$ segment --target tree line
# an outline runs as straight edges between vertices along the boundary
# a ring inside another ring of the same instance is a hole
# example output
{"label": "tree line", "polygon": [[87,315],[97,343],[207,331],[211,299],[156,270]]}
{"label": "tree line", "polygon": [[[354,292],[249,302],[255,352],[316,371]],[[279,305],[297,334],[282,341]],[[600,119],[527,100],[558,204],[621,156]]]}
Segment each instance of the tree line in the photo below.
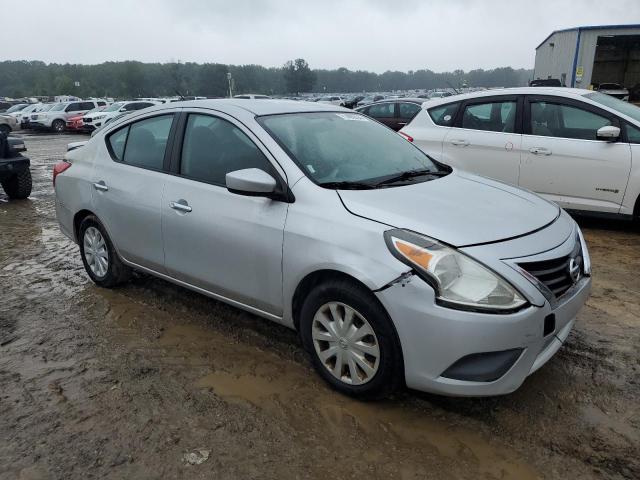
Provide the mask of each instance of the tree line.
{"label": "tree line", "polygon": [[389,71],[380,74],[372,72],[342,68],[332,70],[322,69],[311,69],[304,59],[297,59],[288,62],[280,68],[274,67],[269,68],[258,65],[229,65],[214,63],[201,64],[188,62],[146,63],[135,61],[107,62],[94,65],[45,63],[41,61],[0,61],[0,96],[19,98],[27,96],[54,95],[76,95],[80,97],[110,97],[121,98],[173,96],[177,94],[216,97],[228,96],[228,72],[232,77],[233,93],[295,94],[311,92],[319,93],[362,92],[441,88],[466,86],[475,87],[505,87],[526,85],[532,76],[532,71],[507,67],[488,70],[479,69],[470,71],[436,72],[426,69],[405,72]]}

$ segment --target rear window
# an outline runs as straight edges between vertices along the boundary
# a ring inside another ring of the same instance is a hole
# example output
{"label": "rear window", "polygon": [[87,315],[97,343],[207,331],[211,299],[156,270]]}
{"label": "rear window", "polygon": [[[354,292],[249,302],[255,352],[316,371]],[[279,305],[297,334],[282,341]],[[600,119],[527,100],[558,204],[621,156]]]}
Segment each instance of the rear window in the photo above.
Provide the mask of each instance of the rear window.
{"label": "rear window", "polygon": [[459,107],[459,102],[454,103],[435,107],[428,110],[429,115],[435,124],[441,126],[451,126],[454,120],[456,114]]}

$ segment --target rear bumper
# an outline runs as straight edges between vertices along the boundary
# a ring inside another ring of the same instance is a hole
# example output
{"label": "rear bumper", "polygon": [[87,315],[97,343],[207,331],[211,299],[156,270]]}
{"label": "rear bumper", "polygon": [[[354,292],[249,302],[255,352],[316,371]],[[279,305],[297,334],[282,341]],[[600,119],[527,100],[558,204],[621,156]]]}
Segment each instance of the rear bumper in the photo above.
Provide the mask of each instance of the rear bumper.
{"label": "rear bumper", "polygon": [[[395,324],[402,347],[405,365],[405,378],[408,387],[427,392],[455,396],[490,396],[510,393],[517,389],[529,375],[546,363],[558,350],[566,339],[575,321],[575,317],[588,298],[591,287],[591,277],[583,277],[563,298],[553,309],[548,302],[541,307],[531,306],[517,312],[505,315],[468,312],[441,307],[436,304],[433,289],[415,275],[404,286],[397,284],[376,293]],[[498,378],[492,381],[473,381],[448,378],[443,374],[461,359],[478,354],[517,351]],[[551,315],[555,315],[555,328],[545,336],[545,320]]]}

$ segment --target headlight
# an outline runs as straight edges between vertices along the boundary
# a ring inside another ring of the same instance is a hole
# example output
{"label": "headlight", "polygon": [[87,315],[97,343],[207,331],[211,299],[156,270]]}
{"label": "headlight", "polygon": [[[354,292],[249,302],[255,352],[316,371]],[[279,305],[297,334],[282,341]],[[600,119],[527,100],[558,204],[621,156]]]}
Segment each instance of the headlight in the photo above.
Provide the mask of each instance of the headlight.
{"label": "headlight", "polygon": [[98,115],[94,117],[93,116],[93,120],[98,120],[106,117],[106,115]]}
{"label": "headlight", "polygon": [[392,254],[401,261],[413,268],[417,273],[435,289],[438,302],[448,307],[472,310],[512,311],[524,306],[528,303],[519,292],[503,278],[478,262],[460,252],[433,239],[404,230],[390,230],[385,233],[385,240]]}

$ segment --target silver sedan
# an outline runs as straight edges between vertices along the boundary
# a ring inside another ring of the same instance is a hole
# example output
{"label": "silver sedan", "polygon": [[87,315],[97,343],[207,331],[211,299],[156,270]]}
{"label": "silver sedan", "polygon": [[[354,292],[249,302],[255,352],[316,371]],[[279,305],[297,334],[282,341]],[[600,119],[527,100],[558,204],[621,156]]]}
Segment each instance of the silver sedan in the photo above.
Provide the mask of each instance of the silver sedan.
{"label": "silver sedan", "polygon": [[152,274],[297,330],[319,374],[336,390],[358,397],[382,396],[405,384],[410,388],[449,395],[497,395],[512,392],[560,349],[590,291],[591,269],[587,248],[577,224],[561,209],[531,193],[454,169],[435,161],[399,135],[370,118],[339,107],[315,103],[269,100],[213,100],[165,104],[129,115],[104,128],[80,148],[69,152],[54,170],[57,215],[61,230],[78,244],[86,272],[97,285],[109,288],[126,281],[133,269]]}

